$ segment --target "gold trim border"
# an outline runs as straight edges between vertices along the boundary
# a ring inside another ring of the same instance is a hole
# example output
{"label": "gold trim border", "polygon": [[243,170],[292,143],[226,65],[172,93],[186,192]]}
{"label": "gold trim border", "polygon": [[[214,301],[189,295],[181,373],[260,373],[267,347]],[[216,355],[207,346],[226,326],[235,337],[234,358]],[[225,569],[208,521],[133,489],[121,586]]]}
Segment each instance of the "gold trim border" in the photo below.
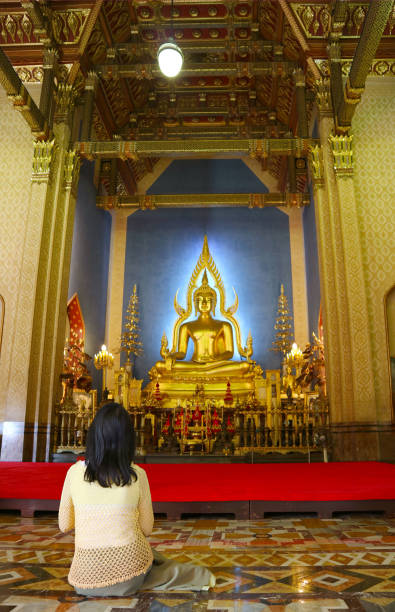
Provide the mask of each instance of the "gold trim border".
{"label": "gold trim border", "polygon": [[319,139],[295,138],[251,139],[206,139],[152,140],[130,141],[121,140],[107,141],[95,141],[77,142],[74,146],[75,150],[79,152],[81,156],[90,160],[97,159],[111,159],[118,158],[124,160],[130,159],[136,160],[142,157],[171,157],[178,156],[194,158],[204,155],[220,155],[224,157],[235,156],[248,156],[259,159],[268,157],[272,155],[292,155],[298,157],[306,156],[311,146],[319,143]]}
{"label": "gold trim border", "polygon": [[222,207],[243,207],[254,208],[277,207],[300,208],[310,204],[310,197],[308,193],[258,193],[236,194],[185,194],[117,196],[98,196],[95,201],[98,208],[109,210],[119,209],[126,210],[150,210],[164,208],[199,208]]}

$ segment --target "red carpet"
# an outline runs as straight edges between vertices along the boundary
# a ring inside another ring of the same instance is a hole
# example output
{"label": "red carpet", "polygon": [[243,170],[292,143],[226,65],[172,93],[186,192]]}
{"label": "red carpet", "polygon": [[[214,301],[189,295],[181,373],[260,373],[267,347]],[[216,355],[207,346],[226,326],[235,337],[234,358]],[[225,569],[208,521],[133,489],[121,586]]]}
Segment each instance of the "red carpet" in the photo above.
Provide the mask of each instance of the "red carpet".
{"label": "red carpet", "polygon": [[[302,501],[362,500],[395,500],[395,465],[377,462],[341,462],[343,463],[285,464],[147,464],[142,466],[146,471],[150,482],[153,502],[203,502],[249,500]],[[32,463],[0,462],[0,499],[26,499],[59,500],[65,475],[71,464],[51,463]]]}

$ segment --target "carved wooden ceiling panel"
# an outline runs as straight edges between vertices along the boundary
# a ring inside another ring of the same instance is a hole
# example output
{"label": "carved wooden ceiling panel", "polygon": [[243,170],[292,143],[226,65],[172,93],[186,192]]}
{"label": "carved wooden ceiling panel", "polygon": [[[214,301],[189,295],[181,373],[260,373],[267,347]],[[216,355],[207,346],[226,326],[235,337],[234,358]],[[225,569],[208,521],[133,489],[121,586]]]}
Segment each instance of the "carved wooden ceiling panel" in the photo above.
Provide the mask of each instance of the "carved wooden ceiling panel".
{"label": "carved wooden ceiling panel", "polygon": [[[298,123],[295,96],[294,70],[300,68],[306,76],[307,114],[311,109],[313,100],[311,58],[316,62],[317,74],[328,73],[327,46],[334,2],[314,1],[286,2],[271,0],[175,0],[172,14],[170,0],[103,0],[79,2],[75,0],[39,0],[35,2],[0,1],[0,44],[25,82],[42,80],[42,62],[44,47],[53,46],[58,49],[60,61],[59,78],[71,79],[81,87],[89,71],[94,70],[100,75],[93,120],[96,138],[105,140],[117,137],[126,139],[223,138],[247,138],[280,137],[297,133]],[[347,74],[370,3],[350,1],[347,6],[340,42],[343,74]],[[184,53],[184,67],[178,79],[165,79],[158,70],[156,58],[158,46],[173,36]],[[393,12],[386,27],[376,56],[378,60],[372,70],[375,74],[393,74],[395,16]],[[137,184],[153,167],[155,159],[128,163],[121,171],[132,173],[131,183]],[[286,159],[281,156],[261,162],[282,183],[286,174]],[[301,185],[301,171],[296,178]]]}

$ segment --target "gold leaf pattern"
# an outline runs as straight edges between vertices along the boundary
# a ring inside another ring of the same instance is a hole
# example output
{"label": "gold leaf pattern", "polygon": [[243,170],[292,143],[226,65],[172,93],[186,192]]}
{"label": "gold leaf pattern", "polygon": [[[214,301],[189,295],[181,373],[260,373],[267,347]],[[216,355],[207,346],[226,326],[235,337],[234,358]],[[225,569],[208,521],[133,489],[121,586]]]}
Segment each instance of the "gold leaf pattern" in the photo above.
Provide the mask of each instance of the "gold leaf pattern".
{"label": "gold leaf pattern", "polygon": [[353,123],[355,162],[355,176],[354,180],[358,206],[357,210],[361,236],[362,253],[368,305],[368,312],[373,359],[373,367],[379,420],[390,420],[391,407],[387,347],[384,307],[384,299],[387,292],[394,284],[393,257],[395,250],[393,187],[393,175],[395,164],[395,133],[387,127],[393,123],[393,111],[395,104],[395,94],[391,83],[387,84],[368,80],[365,92],[354,116]]}
{"label": "gold leaf pattern", "polygon": [[[3,420],[6,404],[12,405],[14,412],[12,418],[16,419],[23,415],[18,411],[25,410],[27,382],[27,371],[26,340],[29,336],[29,329],[33,316],[34,275],[36,268],[37,253],[34,249],[35,236],[31,235],[24,245],[30,219],[34,220],[37,214],[33,206],[29,211],[31,166],[33,153],[33,145],[30,130],[20,114],[14,111],[2,90],[0,97],[2,111],[0,115],[0,127],[3,141],[10,144],[0,149],[0,174],[8,179],[2,183],[2,206],[0,206],[0,225],[3,230],[0,234],[0,249],[1,257],[0,282],[3,296],[7,306],[4,328],[0,372],[0,420]],[[30,277],[23,278],[25,272],[30,270]],[[18,312],[20,313],[19,331],[17,327]],[[12,387],[8,387],[8,380],[12,380]]]}

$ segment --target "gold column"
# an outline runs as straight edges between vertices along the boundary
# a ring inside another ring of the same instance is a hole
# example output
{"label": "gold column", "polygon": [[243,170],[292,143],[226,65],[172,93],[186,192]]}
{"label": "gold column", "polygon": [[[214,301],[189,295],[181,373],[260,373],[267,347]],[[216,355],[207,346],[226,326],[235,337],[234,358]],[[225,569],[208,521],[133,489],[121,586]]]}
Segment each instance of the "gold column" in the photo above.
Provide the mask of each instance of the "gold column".
{"label": "gold column", "polygon": [[333,446],[333,460],[361,460],[381,458],[380,437],[387,425],[378,423],[374,384],[369,322],[360,231],[353,179],[351,136],[335,136],[328,84],[320,82],[318,86],[317,100],[319,111],[320,146],[312,147],[310,159],[313,181],[319,251],[320,274],[324,324],[326,360]]}
{"label": "gold column", "polygon": [[66,317],[67,296],[74,213],[79,170],[79,160],[74,151],[69,150],[70,132],[70,117],[73,107],[75,93],[71,86],[59,84],[56,99],[53,151],[47,174],[43,176],[39,164],[34,165],[32,180],[32,197],[41,202],[43,213],[40,256],[38,270],[29,369],[28,392],[26,409],[24,449],[23,458],[27,460],[48,460],[51,447],[51,423],[55,403],[60,393],[60,384],[59,377],[62,367]]}
{"label": "gold column", "polygon": [[[320,81],[317,87],[317,102],[319,113],[320,148],[316,152],[316,167],[313,163],[313,181],[316,204],[316,218],[319,252],[321,287],[326,347],[328,386],[332,421],[337,422],[352,418],[353,408],[353,398],[351,370],[351,355],[349,337],[348,315],[344,271],[344,258],[340,224],[339,204],[332,159],[332,152],[328,139],[334,126],[328,81]],[[317,169],[320,176],[318,180],[314,176]]]}
{"label": "gold column", "polygon": [[43,62],[43,79],[40,98],[40,110],[44,118],[46,118],[49,125],[51,124],[54,83],[54,77],[55,69],[58,58],[58,51],[53,48],[45,48]]}
{"label": "gold column", "polygon": [[310,163],[314,196],[319,262],[321,295],[325,340],[327,387],[331,404],[331,412],[335,418],[336,412],[340,415],[342,402],[340,388],[336,380],[336,369],[338,365],[339,345],[339,328],[336,305],[333,289],[334,285],[334,275],[331,244],[326,233],[326,229],[329,225],[329,206],[327,193],[325,187],[324,171],[321,145],[315,145],[311,150]]}
{"label": "gold column", "polygon": [[92,120],[94,105],[95,92],[97,85],[98,78],[97,74],[93,71],[88,73],[85,88],[85,96],[83,114],[81,137],[81,140],[85,141],[89,141],[91,136],[91,132]]}
{"label": "gold column", "polygon": [[330,135],[329,140],[333,155],[333,162],[337,188],[341,204],[340,217],[342,241],[344,245],[344,270],[347,295],[348,320],[350,329],[351,371],[355,408],[354,419],[360,422],[376,421],[376,411],[372,362],[369,332],[369,324],[365,283],[363,272],[362,252],[353,177],[353,159],[352,142],[353,136],[336,136]]}

